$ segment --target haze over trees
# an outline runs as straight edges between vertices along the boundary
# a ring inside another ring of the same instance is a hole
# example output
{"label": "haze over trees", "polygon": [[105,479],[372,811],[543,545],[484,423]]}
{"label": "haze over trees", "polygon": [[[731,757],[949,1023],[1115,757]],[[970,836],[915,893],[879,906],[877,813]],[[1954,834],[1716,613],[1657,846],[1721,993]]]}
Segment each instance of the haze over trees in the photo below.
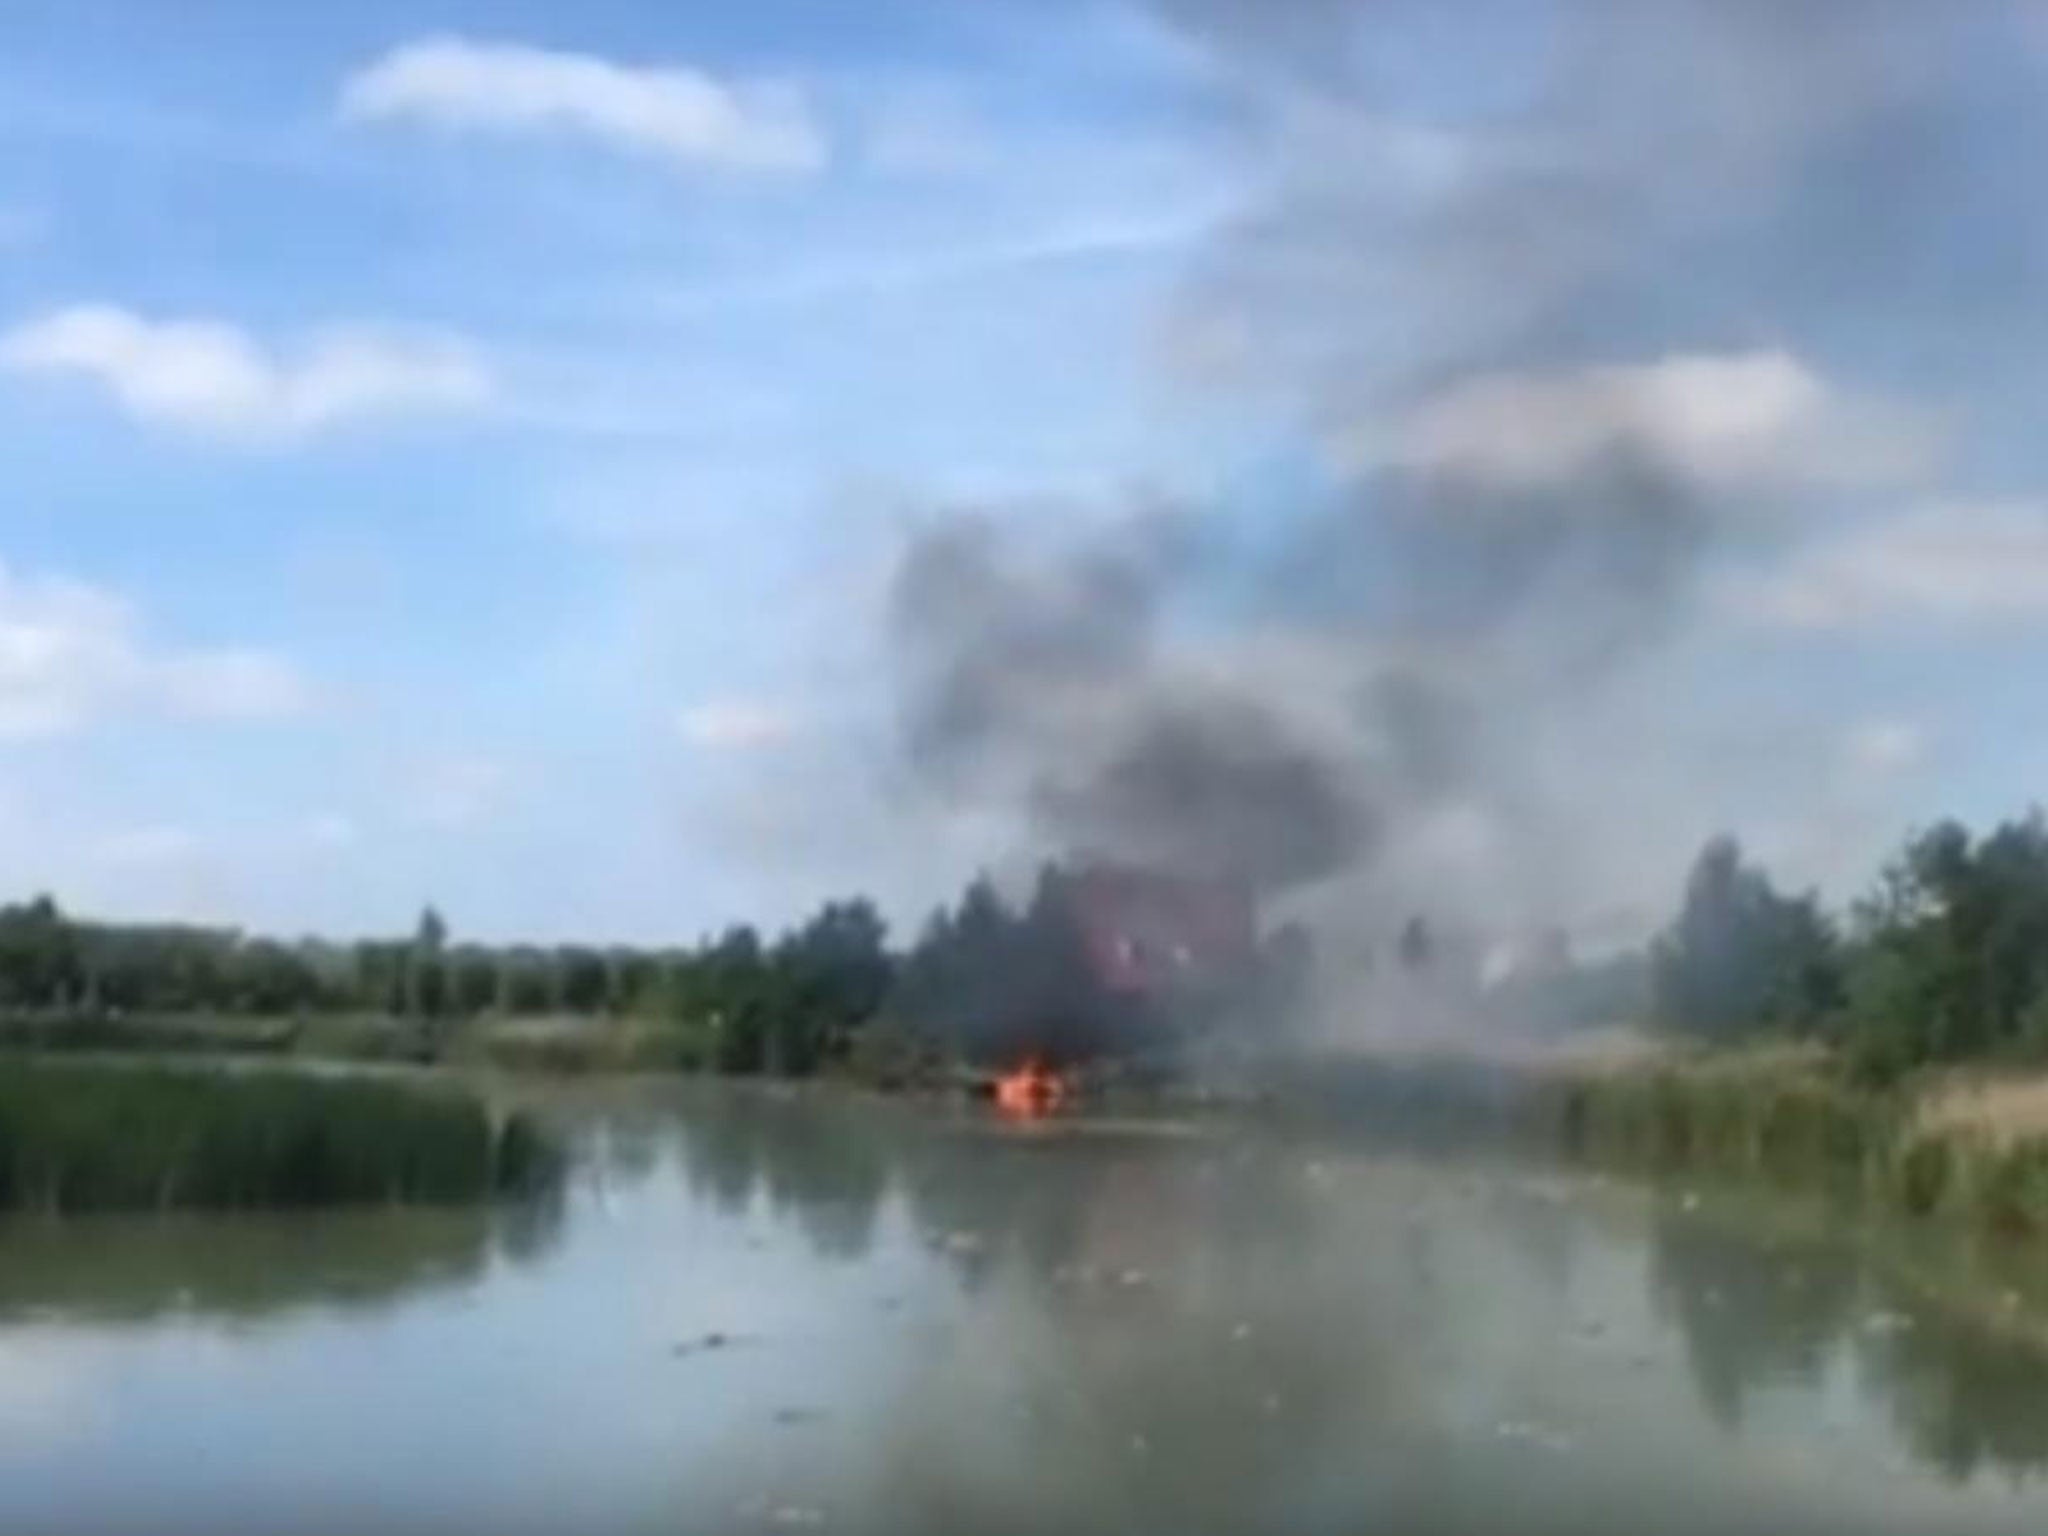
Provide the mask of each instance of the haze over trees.
{"label": "haze over trees", "polygon": [[1730,1037],[1759,1030],[1780,1029],[1802,1032],[1813,1028],[1839,1003],[1840,967],[1835,935],[1812,893],[1792,897],[1778,893],[1763,870],[1746,862],[1736,840],[1723,836],[1710,840],[1692,865],[1678,917],[1653,946],[1651,971],[1654,1005],[1659,1019],[1672,1028],[1711,1037]]}

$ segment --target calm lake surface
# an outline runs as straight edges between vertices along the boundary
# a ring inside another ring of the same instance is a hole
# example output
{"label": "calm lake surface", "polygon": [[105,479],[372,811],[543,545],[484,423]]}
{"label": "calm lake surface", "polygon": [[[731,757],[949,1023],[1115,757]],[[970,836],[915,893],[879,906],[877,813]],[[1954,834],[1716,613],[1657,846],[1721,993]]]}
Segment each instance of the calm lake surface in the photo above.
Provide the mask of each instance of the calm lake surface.
{"label": "calm lake surface", "polygon": [[574,1130],[578,1172],[547,1210],[102,1221],[0,1226],[0,1532],[147,1535],[833,1531],[948,1536],[977,1532],[2048,1532],[2048,1365],[2002,1296],[1935,1299],[1865,1241],[1704,1196],[1613,1187],[1553,1170],[1388,1155],[1300,1135],[1160,1122],[1029,1128],[907,1105],[642,1084],[577,1090],[554,1107]]}

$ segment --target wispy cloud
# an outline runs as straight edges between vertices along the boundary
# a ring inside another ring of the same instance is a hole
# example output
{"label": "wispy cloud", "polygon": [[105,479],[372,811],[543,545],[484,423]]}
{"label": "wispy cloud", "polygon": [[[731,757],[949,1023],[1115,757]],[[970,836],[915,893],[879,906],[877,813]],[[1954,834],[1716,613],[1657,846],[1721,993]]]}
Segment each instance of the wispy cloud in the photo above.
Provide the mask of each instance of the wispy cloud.
{"label": "wispy cloud", "polygon": [[1228,213],[1221,203],[1203,203],[1159,210],[1098,215],[1050,225],[1044,229],[901,255],[886,254],[799,266],[650,295],[646,307],[670,314],[691,314],[740,306],[779,307],[840,300],[882,297],[1060,263],[1173,250],[1193,246],[1213,231]]}
{"label": "wispy cloud", "polygon": [[345,82],[339,107],[344,120],[362,122],[412,120],[452,129],[508,135],[564,135],[683,166],[786,173],[816,171],[828,161],[828,143],[802,91],[787,83],[727,81],[700,69],[681,66],[640,67],[586,54],[447,36],[401,45]]}
{"label": "wispy cloud", "polygon": [[1504,489],[1565,482],[1607,457],[1627,455],[1711,486],[1772,481],[1849,484],[1888,480],[1919,471],[1934,443],[1925,426],[1870,404],[1845,400],[1799,359],[1781,351],[1675,354],[1640,365],[1611,365],[1546,372],[1477,374],[1419,405],[1388,432],[1359,445],[1362,456]]}
{"label": "wispy cloud", "polygon": [[774,745],[789,739],[797,730],[797,718],[786,708],[771,701],[736,698],[706,701],[683,711],[678,718],[678,731],[691,745],[714,750],[744,750]]}
{"label": "wispy cloud", "polygon": [[468,347],[450,338],[401,334],[370,327],[343,327],[322,332],[291,353],[265,345],[233,324],[212,320],[152,320],[113,305],[82,305],[56,311],[0,334],[0,369],[22,376],[81,377],[104,388],[124,411],[137,420],[220,437],[273,440],[300,437],[356,419],[471,410],[490,402],[495,391],[491,375]]}
{"label": "wispy cloud", "polygon": [[183,648],[155,642],[129,603],[103,588],[63,578],[20,576],[0,567],[0,738],[27,739],[64,736],[116,714],[148,714],[190,719],[254,719],[290,716],[311,706],[311,689],[286,659],[260,651]]}
{"label": "wispy cloud", "polygon": [[266,652],[251,650],[215,650],[170,655],[157,662],[156,671],[164,698],[176,712],[200,719],[253,719],[281,717],[303,712],[310,704],[308,687],[296,668],[282,658]]}
{"label": "wispy cloud", "polygon": [[1775,569],[1734,579],[1726,591],[1727,604],[1743,618],[1791,628],[1834,630],[1894,620],[2007,622],[2048,618],[2048,506],[2029,502],[1937,505],[1918,509],[1804,547]]}

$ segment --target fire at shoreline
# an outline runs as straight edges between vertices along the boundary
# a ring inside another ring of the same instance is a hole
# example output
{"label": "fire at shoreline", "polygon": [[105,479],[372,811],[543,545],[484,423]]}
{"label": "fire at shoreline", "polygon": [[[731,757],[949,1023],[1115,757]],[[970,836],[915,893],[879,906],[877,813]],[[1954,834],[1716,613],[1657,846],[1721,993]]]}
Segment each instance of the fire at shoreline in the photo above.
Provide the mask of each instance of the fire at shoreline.
{"label": "fire at shoreline", "polygon": [[1071,1097],[1070,1085],[1064,1075],[1047,1067],[1042,1061],[1030,1059],[994,1079],[992,1095],[997,1109],[1006,1116],[1021,1119],[1037,1119],[1049,1116],[1067,1105]]}

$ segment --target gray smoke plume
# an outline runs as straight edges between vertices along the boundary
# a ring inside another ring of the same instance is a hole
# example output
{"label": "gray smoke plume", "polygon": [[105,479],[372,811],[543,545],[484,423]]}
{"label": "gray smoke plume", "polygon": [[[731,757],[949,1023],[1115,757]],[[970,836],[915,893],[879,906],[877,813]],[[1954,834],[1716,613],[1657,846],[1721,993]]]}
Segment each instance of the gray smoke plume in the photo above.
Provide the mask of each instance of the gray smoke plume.
{"label": "gray smoke plume", "polygon": [[[925,784],[1018,811],[1049,852],[1096,848],[1253,878],[1266,892],[1388,922],[1416,908],[1455,903],[1486,925],[1583,924],[1642,894],[1615,871],[1646,861],[1644,830],[1669,838],[1659,888],[1711,823],[1648,804],[1679,709],[1655,669],[1685,635],[1716,559],[1832,495],[1917,473],[1925,453],[1807,365],[1847,315],[1936,332],[1953,349],[1957,312],[1932,279],[1954,272],[1942,226],[1986,194],[1983,128],[1957,106],[1952,68],[2020,16],[2013,6],[1807,0],[1494,0],[1454,8],[1423,0],[1152,0],[1157,17],[1206,54],[1239,105],[1264,191],[1200,253],[1168,330],[1168,360],[1193,386],[1279,392],[1323,453],[1329,481],[1282,517],[1217,507],[1145,508],[1065,540],[997,507],[932,520],[911,540],[894,583],[893,638],[904,668],[908,751]],[[2031,261],[2048,254],[2048,219],[2014,212],[2014,236]],[[1987,254],[1984,280],[2016,288],[2020,269]]]}
{"label": "gray smoke plume", "polygon": [[[1229,564],[1166,552],[1222,542],[1202,537],[1203,511],[1178,513],[1184,538],[1162,537],[1157,514],[1064,547],[1032,536],[1022,523],[983,513],[941,521],[912,541],[896,579],[893,629],[909,682],[905,741],[925,782],[956,795],[1002,799],[1022,812],[1050,852],[1100,851],[1197,874],[1243,878],[1275,896],[1371,867],[1404,825],[1461,796],[1489,792],[1510,722],[1565,687],[1593,688],[1647,644],[1677,604],[1700,534],[1690,500],[1664,478],[1631,464],[1586,474],[1570,497],[1465,491],[1415,476],[1385,477],[1277,530],[1271,550]],[[1179,620],[1215,596],[1227,581],[1236,615],[1206,634]]]}
{"label": "gray smoke plume", "polygon": [[1007,794],[1056,846],[1112,852],[1168,867],[1282,888],[1331,874],[1356,858],[1373,840],[1372,810],[1346,778],[1343,756],[1312,745],[1284,710],[1238,682],[1181,670],[1160,632],[1163,615],[1185,596],[1198,568],[1179,546],[1185,520],[1151,512],[1080,548],[1034,552],[990,515],[962,516],[934,526],[912,542],[895,581],[893,624],[911,679],[905,735],[914,764],[932,783],[961,794]]}

